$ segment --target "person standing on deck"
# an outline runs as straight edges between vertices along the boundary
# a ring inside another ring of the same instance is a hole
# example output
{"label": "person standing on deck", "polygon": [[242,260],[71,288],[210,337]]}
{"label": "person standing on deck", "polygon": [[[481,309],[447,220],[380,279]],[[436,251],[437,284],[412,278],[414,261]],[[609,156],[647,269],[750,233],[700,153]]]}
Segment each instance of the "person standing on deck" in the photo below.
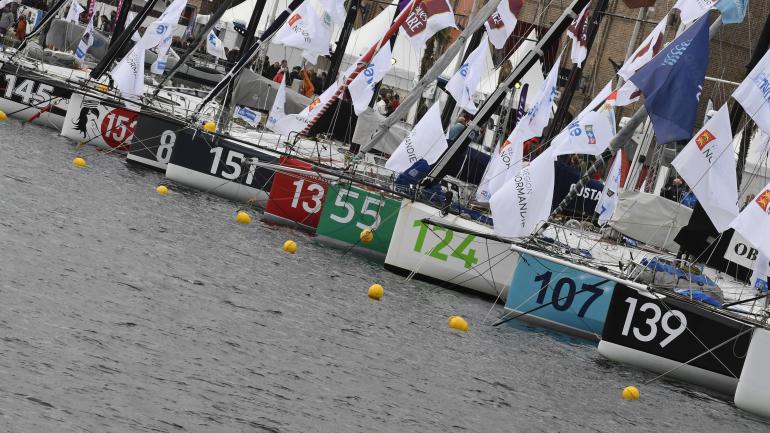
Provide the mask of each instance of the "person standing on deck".
{"label": "person standing on deck", "polygon": [[467,119],[461,115],[457,120],[449,129],[447,133],[447,140],[449,144],[453,143],[459,136],[466,127],[467,123]]}

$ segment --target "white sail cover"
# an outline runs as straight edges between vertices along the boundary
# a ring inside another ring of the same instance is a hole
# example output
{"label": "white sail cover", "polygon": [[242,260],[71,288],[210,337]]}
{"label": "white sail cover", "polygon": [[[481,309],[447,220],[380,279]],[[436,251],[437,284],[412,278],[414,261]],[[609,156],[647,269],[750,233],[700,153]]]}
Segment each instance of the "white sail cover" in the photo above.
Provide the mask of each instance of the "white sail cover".
{"label": "white sail cover", "polygon": [[743,210],[730,226],[738,232],[745,238],[752,243],[754,247],[767,257],[770,257],[770,183],[763,188],[763,189]]}
{"label": "white sail cover", "polygon": [[492,214],[495,233],[501,236],[512,238],[530,236],[540,223],[546,221],[550,213],[552,204],[555,175],[553,148],[549,148],[534,160],[529,166],[522,169],[510,179],[495,193],[490,201],[490,207]]}
{"label": "white sail cover", "polygon": [[409,14],[404,22],[401,26],[401,33],[407,37],[411,45],[415,48],[420,49],[425,45],[426,41],[436,33],[448,27],[456,28],[453,11],[447,0],[418,0],[417,4]]}
{"label": "white sail cover", "polygon": [[673,7],[674,8],[680,10],[680,18],[683,24],[688,24],[696,20],[713,8],[719,0],[678,0]]}
{"label": "white sail cover", "polygon": [[717,112],[701,129],[672,162],[677,171],[688,184],[718,231],[722,232],[729,228],[730,223],[738,216],[738,198],[735,162],[732,143],[733,139],[727,105],[725,104]]}
{"label": "white sail cover", "polygon": [[79,62],[83,62],[86,56],[88,49],[93,45],[94,35],[93,20],[93,16],[92,16],[80,41],[75,51],[75,56]]}
{"label": "white sail cover", "polygon": [[225,53],[224,46],[221,40],[217,37],[212,28],[207,36],[206,45],[206,49],[207,53],[213,55],[218,58],[223,59],[225,58]]}
{"label": "white sail cover", "polygon": [[757,64],[746,78],[735,91],[732,96],[742,105],[746,112],[756,123],[759,128],[766,134],[770,135],[770,51],[768,51]]}
{"label": "white sail cover", "polygon": [[679,251],[679,245],[673,240],[683,226],[688,225],[693,210],[681,204],[658,195],[637,191],[626,190],[620,192],[617,208],[608,223],[615,230],[633,239],[671,251]]}
{"label": "white sail cover", "polygon": [[523,5],[524,0],[502,0],[499,4],[495,12],[489,17],[485,23],[486,32],[495,49],[502,49],[510,36],[514,30],[517,23],[517,16]]}
{"label": "white sail cover", "polygon": [[284,25],[272,39],[273,43],[303,49],[303,57],[312,63],[317,63],[317,56],[329,54],[329,43],[332,33],[332,18],[326,11],[321,16],[309,1],[305,1],[291,14]]}
{"label": "white sail cover", "polygon": [[521,167],[520,163],[521,158],[514,157],[514,152],[523,152],[522,147],[524,142],[534,137],[539,137],[542,133],[550,118],[552,104],[556,95],[556,90],[560,57],[554,64],[541,89],[539,96],[528,112],[518,123],[504,143],[492,155],[476,194],[477,201],[488,202],[497,190],[511,177],[517,174]]}
{"label": "white sail cover", "polygon": [[286,85],[286,76],[284,74],[271,108],[265,126],[272,131],[281,133],[278,126],[279,122],[285,117]]}
{"label": "white sail cover", "polygon": [[371,62],[364,68],[348,86],[356,115],[359,115],[365,111],[373,97],[375,88],[378,82],[388,73],[391,68],[392,64],[390,44],[386,42],[373,57]]}
{"label": "white sail cover", "polygon": [[618,194],[620,187],[620,182],[622,174],[622,149],[616,153],[614,162],[610,170],[601,195],[597,203],[595,210],[598,215],[598,225],[604,225],[614,213],[617,207],[618,199]]}
{"label": "white sail cover", "polygon": [[458,107],[471,114],[476,114],[477,108],[474,102],[473,97],[477,90],[480,82],[484,66],[485,55],[489,48],[486,34],[482,39],[478,47],[468,56],[466,60],[445,86],[446,91],[455,99]]}
{"label": "white sail cover", "polygon": [[423,158],[429,164],[433,165],[448,147],[441,120],[440,104],[437,100],[415,126],[387,161],[384,167],[398,173],[404,172],[416,162]]}
{"label": "white sail cover", "polygon": [[591,2],[588,3],[567,29],[567,36],[572,40],[571,49],[571,61],[575,64],[581,67],[587,56],[587,39],[588,17],[588,13]]}
{"label": "white sail cover", "polygon": [[84,12],[85,8],[76,0],[72,0],[65,20],[69,22],[78,23],[80,14]]}

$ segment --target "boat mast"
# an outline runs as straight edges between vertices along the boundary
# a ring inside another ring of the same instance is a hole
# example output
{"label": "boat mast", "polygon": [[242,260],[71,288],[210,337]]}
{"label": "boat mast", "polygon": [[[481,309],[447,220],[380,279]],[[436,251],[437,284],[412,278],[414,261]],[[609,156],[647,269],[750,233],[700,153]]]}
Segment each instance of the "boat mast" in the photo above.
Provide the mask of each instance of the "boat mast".
{"label": "boat mast", "polygon": [[[230,6],[234,0],[224,0],[216,11],[210,16],[209,20],[188,47],[184,54],[179,59],[168,73],[163,76],[161,80],[157,85],[155,90],[153,96],[157,95],[164,83],[171,79],[174,75],[184,64],[187,58],[194,52],[199,49],[203,42],[206,38],[212,28]],[[261,0],[260,2],[264,5],[265,1]]]}
{"label": "boat mast", "polygon": [[586,51],[587,49],[586,60],[583,61],[582,66],[574,65],[571,71],[564,89],[560,97],[557,109],[548,132],[544,137],[544,142],[548,142],[554,137],[563,129],[571,102],[583,74],[583,69],[587,60],[587,55],[591,52],[592,46],[599,29],[600,24],[608,5],[609,0],[599,0],[599,3],[593,11],[588,24],[587,32]]}
{"label": "boat mast", "polygon": [[474,128],[488,120],[495,110],[504,99],[506,94],[543,55],[547,48],[558,41],[562,34],[587,4],[589,0],[574,0],[566,9],[535,46],[516,67],[503,83],[501,83],[479,108],[475,117],[466,127],[453,144],[440,158],[426,178],[425,182],[435,183],[447,175],[449,163],[455,155],[461,155],[470,143],[470,135]]}
{"label": "boat mast", "polygon": [[98,64],[94,67],[90,73],[90,77],[95,80],[100,78],[116,58],[118,53],[129,40],[138,27],[144,20],[157,2],[157,0],[148,0],[144,7],[140,11],[137,15],[120,35],[115,43],[111,44],[107,52]]}
{"label": "boat mast", "polygon": [[[566,208],[567,204],[574,198],[578,191],[581,191],[592,175],[603,167],[607,160],[616,154],[618,150],[630,140],[634,132],[639,125],[647,119],[648,115],[646,108],[642,105],[610,142],[609,148],[598,157],[594,163],[579,180],[578,182],[572,185],[568,194],[551,213],[547,222],[552,221],[556,215]],[[712,39],[722,25],[721,15],[709,28],[709,39]],[[549,224],[545,223],[536,233],[540,232]]]}
{"label": "boat mast", "polygon": [[125,29],[126,20],[132,6],[133,0],[123,0],[123,2],[120,10],[118,13],[116,21],[115,26],[112,30],[112,33],[109,45],[110,47],[114,44]]}
{"label": "boat mast", "polygon": [[230,85],[233,80],[253,59],[257,55],[262,43],[273,36],[283,25],[290,15],[304,0],[292,0],[290,4],[284,9],[278,17],[247,50],[242,55],[238,61],[227,73],[223,78],[207,95],[198,105],[193,112],[192,118],[197,120],[197,115],[201,110],[207,104],[226,88]]}
{"label": "boat mast", "polygon": [[327,78],[324,84],[324,89],[330,86],[336,81],[340,66],[342,62],[349,39],[353,29],[353,24],[357,16],[360,6],[361,0],[350,0],[346,17],[336,44],[335,50],[331,58],[331,63],[327,73]]}
{"label": "boat mast", "polygon": [[23,51],[27,44],[30,39],[36,36],[45,28],[46,28],[51,21],[56,18],[57,13],[64,5],[68,0],[59,0],[46,14],[43,19],[38,26],[23,39],[20,45],[10,58],[8,60],[9,64],[13,60],[16,55],[17,54]]}

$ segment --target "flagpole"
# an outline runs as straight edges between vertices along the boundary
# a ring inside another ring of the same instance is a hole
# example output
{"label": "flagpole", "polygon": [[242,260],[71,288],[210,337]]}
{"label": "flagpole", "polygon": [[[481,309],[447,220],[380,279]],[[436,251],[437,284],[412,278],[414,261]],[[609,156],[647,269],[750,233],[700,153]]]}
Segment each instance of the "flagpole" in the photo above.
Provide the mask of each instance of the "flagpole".
{"label": "flagpole", "polygon": [[[603,15],[607,8],[609,0],[601,0],[592,13],[588,25],[586,47],[586,57],[583,61],[582,65],[574,65],[571,71],[564,90],[561,95],[555,115],[547,134],[544,135],[544,142],[547,142],[557,135],[564,127],[565,119],[569,109],[572,99],[583,74],[583,69],[587,61],[588,55],[591,51],[592,46],[599,29]],[[575,43],[574,39],[571,43]]]}
{"label": "flagpole", "polygon": [[[589,0],[573,0],[554,24],[550,26],[547,32],[527,54],[511,73],[484,102],[473,119],[466,127],[450,148],[442,155],[423,182],[436,183],[447,175],[449,163],[455,155],[460,155],[467,147],[470,141],[469,137],[474,128],[486,121],[493,113],[505,96],[506,92],[512,88],[537,61],[543,57],[546,49],[558,40],[571,21],[578,16]],[[385,133],[381,131],[379,136],[375,136],[373,142]],[[486,7],[495,2],[489,2]],[[388,119],[394,116],[395,112]]]}
{"label": "flagpole", "polygon": [[396,35],[401,25],[415,7],[418,0],[411,0],[409,4],[401,13],[382,38],[371,47],[359,60],[356,68],[349,76],[345,77],[345,80],[339,87],[328,101],[321,107],[316,115],[311,119],[306,127],[301,131],[300,135],[306,135],[329,108],[335,100],[339,98],[347,87],[371,60],[374,55],[379,49],[383,45],[389,41],[392,36]]}
{"label": "flagpole", "polygon": [[[610,142],[608,149],[603,152],[581,178],[576,183],[572,185],[568,194],[550,214],[547,221],[536,231],[535,236],[543,231],[556,216],[564,210],[569,202],[574,198],[578,191],[581,191],[593,174],[604,166],[607,160],[616,154],[618,150],[630,140],[634,132],[639,125],[647,119],[648,115],[646,108],[643,104],[620,131],[615,136]],[[712,39],[722,25],[722,20],[720,15],[711,25],[709,29],[709,39]]]}

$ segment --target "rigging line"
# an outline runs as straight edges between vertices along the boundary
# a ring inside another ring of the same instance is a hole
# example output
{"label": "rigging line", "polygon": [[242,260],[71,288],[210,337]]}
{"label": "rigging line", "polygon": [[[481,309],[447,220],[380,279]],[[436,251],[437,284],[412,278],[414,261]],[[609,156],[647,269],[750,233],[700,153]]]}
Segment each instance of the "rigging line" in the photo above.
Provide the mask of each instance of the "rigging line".
{"label": "rigging line", "polygon": [[[705,355],[711,353],[716,350],[730,342],[736,340],[750,331],[752,331],[757,327],[751,327],[751,326],[732,337],[713,347],[702,353],[697,355],[689,360],[657,376],[652,379],[645,382],[644,385],[647,385],[691,363]],[[733,374],[729,369],[727,371]]]}

